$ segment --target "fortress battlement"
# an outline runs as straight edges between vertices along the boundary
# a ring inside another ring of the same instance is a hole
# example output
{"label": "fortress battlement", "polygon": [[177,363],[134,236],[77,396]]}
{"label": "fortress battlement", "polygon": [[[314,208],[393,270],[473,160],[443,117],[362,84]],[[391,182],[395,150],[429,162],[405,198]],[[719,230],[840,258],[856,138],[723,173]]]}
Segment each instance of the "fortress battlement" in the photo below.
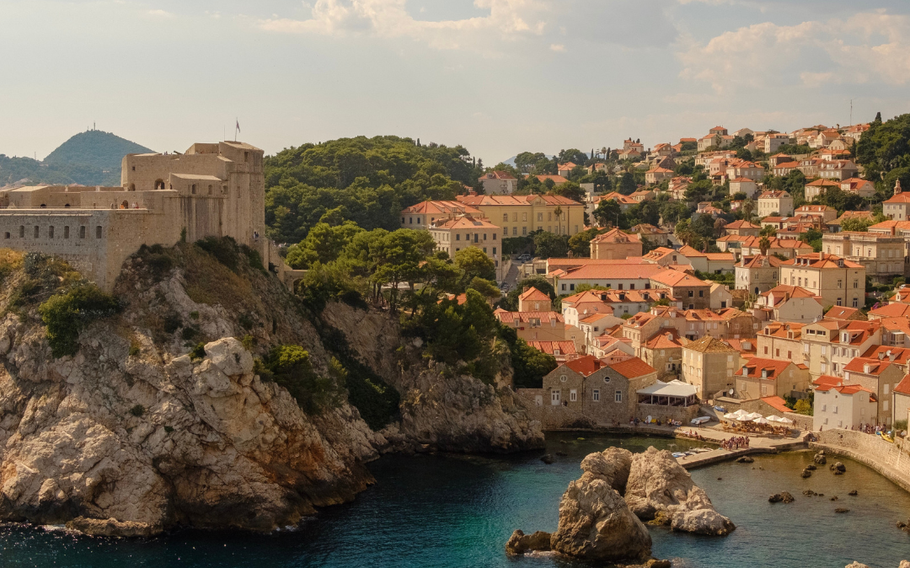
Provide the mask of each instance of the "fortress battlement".
{"label": "fortress battlement", "polygon": [[259,252],[266,264],[271,252],[265,237],[263,151],[245,143],[222,142],[211,144],[194,144],[184,153],[126,155],[122,160],[121,187],[98,187],[45,185],[0,190],[0,246],[30,252],[38,252],[63,258],[104,289],[111,290],[125,260],[144,244],[173,246],[184,233],[189,242],[211,236],[220,237],[229,236]]}

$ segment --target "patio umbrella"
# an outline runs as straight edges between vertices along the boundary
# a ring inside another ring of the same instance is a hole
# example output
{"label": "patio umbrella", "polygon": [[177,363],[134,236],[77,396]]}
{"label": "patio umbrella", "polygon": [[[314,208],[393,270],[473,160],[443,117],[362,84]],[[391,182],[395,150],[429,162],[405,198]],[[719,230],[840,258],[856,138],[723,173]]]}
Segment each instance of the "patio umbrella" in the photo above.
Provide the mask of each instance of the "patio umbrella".
{"label": "patio umbrella", "polygon": [[739,416],[735,413],[728,413],[723,416],[724,419],[729,420],[737,420]]}
{"label": "patio umbrella", "polygon": [[733,413],[733,418],[734,420],[743,421],[748,421],[747,417],[750,415],[742,409],[740,409]]}
{"label": "patio umbrella", "polygon": [[770,423],[769,420],[763,417],[760,417],[760,418],[753,420],[753,423],[762,425],[766,425]]}
{"label": "patio umbrella", "polygon": [[757,421],[760,419],[764,419],[764,418],[761,414],[757,413],[749,413],[743,418],[752,421]]}

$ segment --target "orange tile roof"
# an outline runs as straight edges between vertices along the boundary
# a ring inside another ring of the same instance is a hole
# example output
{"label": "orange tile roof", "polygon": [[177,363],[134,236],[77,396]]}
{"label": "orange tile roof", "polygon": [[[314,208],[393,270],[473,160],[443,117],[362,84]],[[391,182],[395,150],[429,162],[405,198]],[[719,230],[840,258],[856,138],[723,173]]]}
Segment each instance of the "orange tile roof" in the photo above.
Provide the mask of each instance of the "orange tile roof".
{"label": "orange tile roof", "polygon": [[575,268],[568,268],[564,269],[565,274],[559,277],[563,280],[647,280],[665,268],[651,264],[618,264],[614,265],[594,264],[586,264]]}
{"label": "orange tile roof", "polygon": [[784,413],[792,413],[793,410],[787,407],[784,399],[777,396],[771,397],[764,397],[760,399],[779,412]]}
{"label": "orange tile roof", "polygon": [[846,320],[859,312],[859,309],[857,308],[834,306],[823,316],[828,319],[839,319]]}
{"label": "orange tile roof", "polygon": [[612,364],[612,369],[627,379],[632,379],[656,372],[656,370],[638,357],[633,357],[623,361]]}
{"label": "orange tile roof", "polygon": [[527,341],[528,345],[542,352],[553,355],[558,348],[560,356],[567,355],[573,355],[577,353],[576,347],[574,341]]}
{"label": "orange tile roof", "polygon": [[437,229],[483,229],[499,231],[502,229],[482,218],[476,218],[466,215],[455,218],[446,220],[441,223],[437,223],[433,226]]}
{"label": "orange tile roof", "polygon": [[482,216],[482,211],[458,201],[425,201],[406,208],[400,214],[457,214],[461,213]]}
{"label": "orange tile roof", "polygon": [[651,280],[655,281],[670,287],[687,286],[710,286],[709,284],[693,276],[686,273],[671,269],[667,269],[651,276]]}
{"label": "orange tile roof", "polygon": [[605,366],[605,364],[594,356],[589,355],[566,362],[564,365],[576,372],[586,377],[592,374]]}
{"label": "orange tile roof", "polygon": [[[900,365],[904,365],[910,362],[910,349],[891,346],[880,346],[871,346],[862,356],[864,358],[873,359],[879,361],[890,361]],[[893,362],[890,358],[894,357]]]}
{"label": "orange tile roof", "polygon": [[[753,357],[733,374],[736,376],[754,378],[766,378],[770,380],[775,380],[780,377],[784,370],[794,362],[788,360],[784,361],[780,360]],[[763,372],[767,372],[767,377],[763,377]]]}
{"label": "orange tile roof", "polygon": [[592,239],[591,243],[619,243],[623,244],[640,242],[640,237],[637,235],[624,232],[615,228],[607,232],[599,235]]}
{"label": "orange tile roof", "polygon": [[519,299],[525,301],[545,301],[550,302],[550,297],[533,286],[529,288],[519,296]]}
{"label": "orange tile roof", "polygon": [[892,318],[897,317],[903,317],[910,316],[910,304],[896,303],[892,303],[872,310],[868,313],[880,317],[888,317]]}
{"label": "orange tile roof", "polygon": [[899,393],[905,395],[910,395],[910,374],[907,374],[901,381],[894,389],[894,392]]}
{"label": "orange tile roof", "polygon": [[[880,360],[876,358],[855,357],[844,367],[844,371],[846,371],[877,376],[883,372],[892,364],[888,359]],[[867,364],[869,367],[869,372],[865,368]]]}

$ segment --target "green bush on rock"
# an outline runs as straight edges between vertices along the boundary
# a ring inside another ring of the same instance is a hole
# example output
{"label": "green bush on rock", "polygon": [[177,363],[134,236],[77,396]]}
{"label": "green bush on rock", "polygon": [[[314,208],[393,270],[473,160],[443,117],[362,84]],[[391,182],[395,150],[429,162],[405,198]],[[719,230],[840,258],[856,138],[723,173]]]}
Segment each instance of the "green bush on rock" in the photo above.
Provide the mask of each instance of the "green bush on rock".
{"label": "green bush on rock", "polygon": [[46,335],[55,358],[77,353],[79,333],[93,321],[111,316],[120,310],[120,305],[116,298],[103,292],[93,284],[78,284],[68,290],[55,294],[39,306],[38,311],[47,329]]}

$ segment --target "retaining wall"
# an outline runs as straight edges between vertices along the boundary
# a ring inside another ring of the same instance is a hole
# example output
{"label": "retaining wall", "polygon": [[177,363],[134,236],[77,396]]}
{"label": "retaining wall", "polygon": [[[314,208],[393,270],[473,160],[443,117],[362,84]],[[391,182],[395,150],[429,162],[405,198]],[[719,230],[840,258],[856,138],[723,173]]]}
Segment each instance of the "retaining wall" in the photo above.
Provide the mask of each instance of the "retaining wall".
{"label": "retaining wall", "polygon": [[815,434],[820,441],[811,443],[810,447],[818,449],[824,449],[828,452],[847,457],[866,465],[883,475],[910,493],[910,442],[904,439],[899,439],[893,444],[885,441],[877,436],[849,430],[834,429]]}

